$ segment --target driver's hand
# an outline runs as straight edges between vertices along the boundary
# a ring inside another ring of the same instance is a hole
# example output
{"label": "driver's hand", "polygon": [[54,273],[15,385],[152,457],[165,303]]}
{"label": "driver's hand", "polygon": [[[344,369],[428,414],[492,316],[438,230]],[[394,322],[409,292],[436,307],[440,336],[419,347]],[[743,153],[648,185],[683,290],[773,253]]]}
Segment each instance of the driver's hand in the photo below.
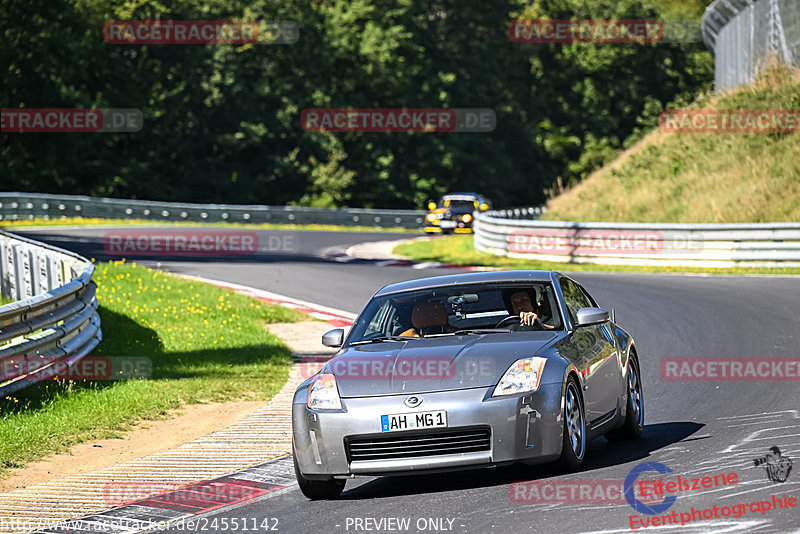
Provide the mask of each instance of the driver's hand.
{"label": "driver's hand", "polygon": [[534,312],[521,312],[520,315],[521,320],[520,323],[527,326],[533,326],[535,321],[538,319],[538,315]]}

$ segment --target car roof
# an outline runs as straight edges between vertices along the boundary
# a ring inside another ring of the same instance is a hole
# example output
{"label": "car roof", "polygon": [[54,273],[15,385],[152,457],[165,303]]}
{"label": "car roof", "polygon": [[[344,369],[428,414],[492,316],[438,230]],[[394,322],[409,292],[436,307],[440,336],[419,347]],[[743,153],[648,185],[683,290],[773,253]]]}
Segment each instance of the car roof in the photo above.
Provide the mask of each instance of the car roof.
{"label": "car roof", "polygon": [[559,274],[555,271],[514,270],[507,271],[473,272],[469,273],[431,277],[392,284],[383,287],[374,295],[377,296],[408,291],[453,285],[500,282],[550,282],[554,274]]}

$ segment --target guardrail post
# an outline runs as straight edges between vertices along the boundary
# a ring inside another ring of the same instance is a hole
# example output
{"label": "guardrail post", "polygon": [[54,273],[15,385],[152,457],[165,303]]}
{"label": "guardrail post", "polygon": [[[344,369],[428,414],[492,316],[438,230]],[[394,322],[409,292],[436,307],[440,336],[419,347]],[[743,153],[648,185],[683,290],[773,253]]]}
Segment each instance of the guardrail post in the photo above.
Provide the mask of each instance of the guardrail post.
{"label": "guardrail post", "polygon": [[29,286],[30,288],[30,296],[38,295],[42,293],[41,279],[41,267],[39,253],[34,249],[32,248],[28,250],[28,259],[30,282]]}
{"label": "guardrail post", "polygon": [[59,264],[62,283],[65,284],[72,280],[72,276],[71,261],[65,259],[61,259]]}
{"label": "guardrail post", "polygon": [[11,270],[9,262],[9,243],[5,240],[0,240],[0,297],[7,299],[12,299],[11,288]]}
{"label": "guardrail post", "polygon": [[12,264],[14,276],[14,286],[15,292],[13,297],[17,300],[23,300],[28,297],[26,293],[27,285],[25,280],[24,259],[24,250],[22,245],[18,244],[11,244],[12,256]]}
{"label": "guardrail post", "polygon": [[52,254],[48,254],[46,257],[46,275],[47,291],[57,288],[60,284],[59,277],[59,261],[56,256]]}

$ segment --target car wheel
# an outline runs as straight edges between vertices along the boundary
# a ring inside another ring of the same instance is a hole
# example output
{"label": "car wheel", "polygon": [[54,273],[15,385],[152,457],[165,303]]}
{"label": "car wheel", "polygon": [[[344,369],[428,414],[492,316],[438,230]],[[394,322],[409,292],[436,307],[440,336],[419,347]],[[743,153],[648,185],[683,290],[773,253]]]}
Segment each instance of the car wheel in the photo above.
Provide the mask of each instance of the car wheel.
{"label": "car wheel", "polygon": [[644,402],[640,370],[637,357],[632,353],[629,362],[629,367],[627,385],[627,401],[626,414],[623,426],[606,434],[606,438],[610,441],[626,440],[639,438],[642,434],[644,423]]}
{"label": "car wheel", "polygon": [[586,448],[586,429],[584,408],[578,385],[574,377],[570,376],[567,382],[564,397],[564,409],[563,413],[564,419],[562,449],[560,463],[565,467],[571,470],[579,468],[583,464]]}
{"label": "car wheel", "polygon": [[311,480],[304,477],[299,468],[293,451],[293,461],[296,478],[301,491],[305,497],[311,500],[319,500],[334,499],[340,496],[346,484],[346,480],[339,480],[332,478],[328,480]]}

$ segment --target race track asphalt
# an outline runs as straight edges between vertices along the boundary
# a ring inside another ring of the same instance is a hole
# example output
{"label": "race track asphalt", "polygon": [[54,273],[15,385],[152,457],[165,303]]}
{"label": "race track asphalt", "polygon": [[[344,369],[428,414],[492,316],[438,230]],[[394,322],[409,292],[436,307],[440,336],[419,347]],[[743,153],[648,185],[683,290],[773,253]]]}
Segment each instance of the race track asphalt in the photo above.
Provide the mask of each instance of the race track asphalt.
{"label": "race track asphalt", "polygon": [[[765,469],[753,463],[775,445],[789,458],[800,459],[800,395],[797,381],[667,381],[662,378],[658,364],[665,358],[800,358],[800,279],[792,278],[575,273],[573,277],[584,285],[602,307],[616,310],[616,321],[634,336],[642,368],[647,422],[641,440],[613,444],[600,437],[591,444],[582,470],[567,474],[549,466],[503,468],[438,475],[381,478],[359,477],[350,481],[340,500],[312,503],[295,488],[234,509],[225,509],[207,516],[206,531],[223,531],[219,522],[216,530],[211,529],[212,519],[248,518],[248,529],[265,518],[277,518],[277,531],[295,533],[318,532],[629,532],[633,519],[660,517],[637,513],[623,498],[599,503],[579,496],[569,503],[570,488],[622,484],[632,469],[643,462],[660,462],[682,477],[696,478],[736,472],[738,483],[724,487],[680,492],[674,504],[662,514],[687,513],[717,506],[717,517],[687,523],[680,532],[786,532],[800,529],[800,506],[762,512],[749,507],[742,517],[721,517],[722,509],[741,512],[743,505],[783,496],[800,498],[800,465],[784,483],[768,481]],[[381,266],[373,262],[337,262],[321,257],[355,243],[409,237],[382,233],[264,231],[256,231],[265,250],[250,256],[186,257],[128,257],[141,263],[171,271],[242,284],[355,313],[380,286],[402,280],[461,272],[455,269]],[[18,233],[102,260],[120,257],[103,249],[103,236],[109,229],[64,228],[26,230]],[[270,238],[276,244],[289,235],[293,244],[269,250]],[[645,531],[671,532],[679,526],[650,527]],[[530,481],[541,491],[538,501]],[[658,478],[653,471],[642,478]],[[561,487],[561,495],[550,493]]]}

